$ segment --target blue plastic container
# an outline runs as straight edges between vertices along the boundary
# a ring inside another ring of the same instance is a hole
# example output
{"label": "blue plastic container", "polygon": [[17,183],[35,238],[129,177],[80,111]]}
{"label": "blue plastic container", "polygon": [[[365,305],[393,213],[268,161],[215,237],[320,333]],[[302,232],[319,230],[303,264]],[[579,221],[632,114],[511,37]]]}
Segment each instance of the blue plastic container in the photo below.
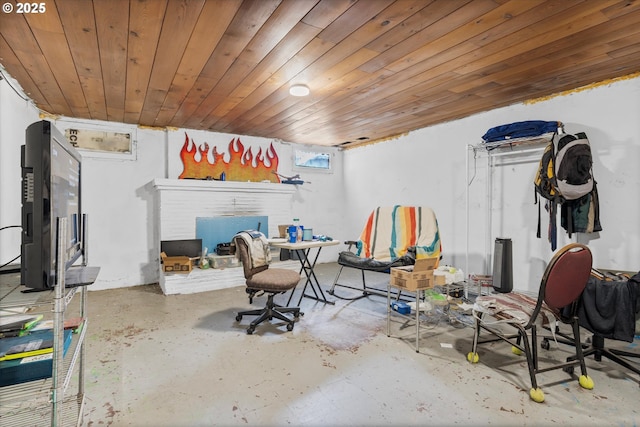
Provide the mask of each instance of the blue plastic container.
{"label": "blue plastic container", "polygon": [[411,309],[409,305],[404,302],[400,301],[395,301],[391,303],[391,308],[395,311],[401,314],[409,314],[411,313]]}

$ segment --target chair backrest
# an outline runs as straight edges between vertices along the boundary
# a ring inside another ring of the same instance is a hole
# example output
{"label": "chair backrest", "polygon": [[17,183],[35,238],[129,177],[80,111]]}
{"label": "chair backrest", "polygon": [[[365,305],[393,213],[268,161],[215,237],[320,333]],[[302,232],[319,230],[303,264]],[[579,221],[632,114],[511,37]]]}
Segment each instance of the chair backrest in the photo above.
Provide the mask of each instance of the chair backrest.
{"label": "chair backrest", "polygon": [[557,310],[570,305],[578,299],[584,290],[588,282],[592,266],[592,254],[588,247],[582,244],[572,243],[561,248],[553,257],[547,267],[541,281],[541,292],[543,292],[543,299],[549,308]]}
{"label": "chair backrest", "polygon": [[364,258],[373,258],[380,261],[392,261],[405,255],[409,247],[416,247],[416,259],[427,258],[439,258],[441,249],[440,235],[435,214],[431,208],[425,207],[403,206],[396,205],[389,207],[378,207],[370,214],[359,239],[357,255]]}
{"label": "chair backrest", "polygon": [[239,259],[243,266],[244,274],[245,279],[250,279],[256,274],[269,268],[268,265],[259,266],[261,267],[252,268],[252,264],[251,255],[249,250],[247,244],[244,239],[236,237],[235,236],[234,240],[236,247],[236,252]]}

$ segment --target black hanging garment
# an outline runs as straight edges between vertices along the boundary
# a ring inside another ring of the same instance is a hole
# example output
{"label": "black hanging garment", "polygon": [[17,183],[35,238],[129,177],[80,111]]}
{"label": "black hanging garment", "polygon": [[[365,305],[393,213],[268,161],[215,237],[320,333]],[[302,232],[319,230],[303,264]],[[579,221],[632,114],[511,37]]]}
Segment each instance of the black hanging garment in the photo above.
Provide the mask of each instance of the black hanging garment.
{"label": "black hanging garment", "polygon": [[564,202],[561,206],[561,226],[567,231],[569,238],[574,233],[590,233],[602,231],[599,215],[599,201],[596,183],[594,182],[593,190],[588,194],[576,200]]}
{"label": "black hanging garment", "polygon": [[591,276],[580,299],[577,311],[579,325],[602,337],[630,342],[633,342],[635,333],[635,315],[640,309],[640,272],[627,281],[616,281],[602,280]]}

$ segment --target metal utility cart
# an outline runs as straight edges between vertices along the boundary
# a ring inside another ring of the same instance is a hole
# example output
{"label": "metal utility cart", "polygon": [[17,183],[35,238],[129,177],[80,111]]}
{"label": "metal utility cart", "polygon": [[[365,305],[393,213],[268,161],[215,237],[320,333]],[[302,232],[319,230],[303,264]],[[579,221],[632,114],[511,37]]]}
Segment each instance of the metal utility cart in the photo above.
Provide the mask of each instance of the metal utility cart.
{"label": "metal utility cart", "polygon": [[[433,270],[438,261],[434,258],[418,259],[413,266],[392,267],[390,280],[387,285],[387,336],[391,336],[391,329],[390,325],[392,312],[391,305],[391,288],[396,288],[398,291],[398,297],[395,303],[400,303],[399,297],[400,291],[415,292],[415,344],[415,351],[419,353],[419,347],[421,299],[425,290],[433,288],[434,283]],[[410,312],[404,314],[394,310],[395,314],[411,321]]]}

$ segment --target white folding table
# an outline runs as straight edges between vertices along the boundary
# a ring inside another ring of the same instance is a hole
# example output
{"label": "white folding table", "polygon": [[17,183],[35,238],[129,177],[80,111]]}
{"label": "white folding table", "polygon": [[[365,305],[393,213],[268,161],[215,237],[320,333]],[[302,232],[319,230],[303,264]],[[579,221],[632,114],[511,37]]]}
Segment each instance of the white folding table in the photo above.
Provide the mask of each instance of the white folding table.
{"label": "white folding table", "polygon": [[[301,264],[300,274],[304,271],[306,279],[298,304],[299,305],[303,297],[310,298],[328,304],[335,304],[335,302],[327,299],[322,289],[314,272],[314,268],[322,248],[326,246],[334,246],[341,243],[337,240],[324,241],[317,240],[292,243],[286,242],[270,242],[271,246],[296,252],[297,257]],[[312,260],[309,252],[313,249],[317,249],[315,256]],[[309,285],[314,294],[312,295],[305,293]],[[290,303],[294,292],[292,292],[287,305]]]}

